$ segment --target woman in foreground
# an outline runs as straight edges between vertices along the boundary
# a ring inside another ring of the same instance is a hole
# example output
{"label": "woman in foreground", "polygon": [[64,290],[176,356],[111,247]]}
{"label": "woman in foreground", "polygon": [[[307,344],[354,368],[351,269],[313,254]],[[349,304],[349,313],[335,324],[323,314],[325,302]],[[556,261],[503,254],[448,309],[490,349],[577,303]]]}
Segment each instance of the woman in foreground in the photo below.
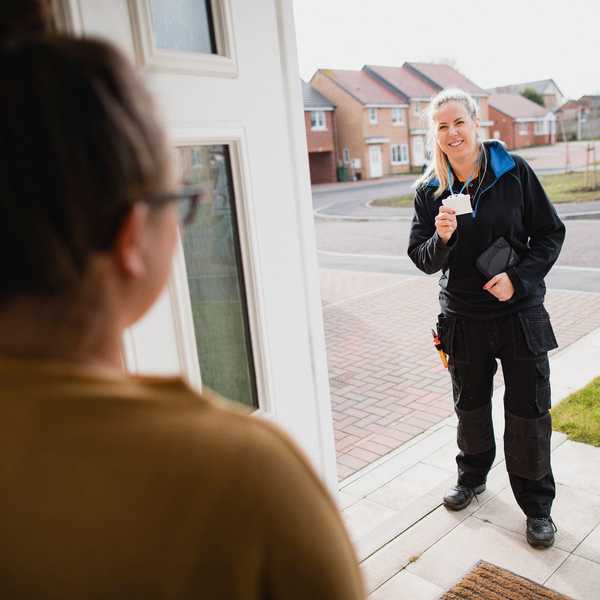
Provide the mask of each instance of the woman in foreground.
{"label": "woman in foreground", "polygon": [[0,97],[1,205],[5,226],[1,237],[0,320],[0,515],[0,595],[4,598],[87,598],[358,599],[364,597],[356,558],[334,503],[295,445],[277,428],[190,389],[180,378],[132,377],[123,372],[121,352],[123,330],[140,319],[161,293],[169,276],[181,213],[185,222],[192,218],[197,196],[179,192],[171,170],[169,152],[148,93],[127,61],[106,42],[57,38],[5,44],[0,50],[3,87]]}

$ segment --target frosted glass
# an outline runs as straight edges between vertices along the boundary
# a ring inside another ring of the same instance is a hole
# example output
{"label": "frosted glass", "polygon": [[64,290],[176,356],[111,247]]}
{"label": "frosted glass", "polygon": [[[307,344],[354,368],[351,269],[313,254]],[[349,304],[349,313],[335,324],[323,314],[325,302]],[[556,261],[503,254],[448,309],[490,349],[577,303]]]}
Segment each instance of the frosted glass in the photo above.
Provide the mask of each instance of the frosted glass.
{"label": "frosted glass", "polygon": [[151,0],[152,19],[156,48],[186,52],[208,54],[215,54],[216,50],[212,33],[213,27],[210,17],[209,0]]}

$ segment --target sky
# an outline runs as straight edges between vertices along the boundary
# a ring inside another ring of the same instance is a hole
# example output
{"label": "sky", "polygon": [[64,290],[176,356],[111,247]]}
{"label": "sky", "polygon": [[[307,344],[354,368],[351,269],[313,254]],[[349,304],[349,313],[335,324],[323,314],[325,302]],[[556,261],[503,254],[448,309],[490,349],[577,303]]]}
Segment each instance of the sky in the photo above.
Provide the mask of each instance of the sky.
{"label": "sky", "polygon": [[308,81],[318,68],[359,69],[365,64],[400,66],[405,62],[444,62],[451,64],[478,85],[484,88],[552,78],[567,98],[578,98],[584,94],[600,94],[600,0],[435,0],[293,0],[301,78]]}

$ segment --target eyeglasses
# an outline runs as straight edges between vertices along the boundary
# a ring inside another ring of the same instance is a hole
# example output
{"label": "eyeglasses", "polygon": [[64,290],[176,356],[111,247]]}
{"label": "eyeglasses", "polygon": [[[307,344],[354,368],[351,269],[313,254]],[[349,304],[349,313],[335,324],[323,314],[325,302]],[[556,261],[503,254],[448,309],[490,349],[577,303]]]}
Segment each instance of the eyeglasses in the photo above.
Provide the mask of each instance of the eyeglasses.
{"label": "eyeglasses", "polygon": [[197,185],[185,185],[177,192],[166,192],[152,195],[150,203],[153,205],[161,205],[173,202],[179,202],[179,211],[180,221],[183,226],[187,226],[194,221],[197,211],[199,205],[206,194],[205,189]]}

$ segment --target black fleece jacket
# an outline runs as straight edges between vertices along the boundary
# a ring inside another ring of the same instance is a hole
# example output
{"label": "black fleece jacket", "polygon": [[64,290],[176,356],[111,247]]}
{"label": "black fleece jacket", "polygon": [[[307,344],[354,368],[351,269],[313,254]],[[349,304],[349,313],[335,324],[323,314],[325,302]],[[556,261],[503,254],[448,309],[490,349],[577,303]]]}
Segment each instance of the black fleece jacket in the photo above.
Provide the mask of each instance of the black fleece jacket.
{"label": "black fleece jacket", "polygon": [[[544,278],[558,257],[565,237],[565,228],[531,167],[521,157],[507,153],[499,142],[484,143],[487,160],[487,169],[482,179],[479,193],[472,200],[477,212],[457,217],[457,229],[446,246],[435,231],[435,219],[443,200],[451,193],[447,190],[435,200],[434,193],[438,185],[437,178],[418,187],[415,196],[415,210],[410,233],[408,254],[418,268],[429,275],[442,269],[440,280],[440,303],[444,314],[480,319],[497,318],[543,303],[545,292]],[[507,302],[501,302],[482,288],[487,279],[477,270],[475,263],[479,255],[500,236],[505,237],[519,256],[519,264],[507,271],[515,289],[515,295]]]}

